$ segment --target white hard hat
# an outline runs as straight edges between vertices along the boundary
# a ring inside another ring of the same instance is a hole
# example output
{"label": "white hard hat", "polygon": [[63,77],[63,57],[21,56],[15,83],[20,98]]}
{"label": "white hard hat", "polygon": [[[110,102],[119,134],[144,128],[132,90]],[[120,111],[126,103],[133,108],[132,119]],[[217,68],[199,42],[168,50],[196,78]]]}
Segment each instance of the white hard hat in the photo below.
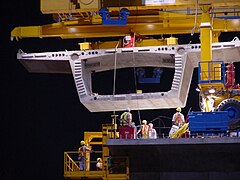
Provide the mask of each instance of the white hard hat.
{"label": "white hard hat", "polygon": [[152,127],[153,127],[153,124],[151,123],[147,124]]}

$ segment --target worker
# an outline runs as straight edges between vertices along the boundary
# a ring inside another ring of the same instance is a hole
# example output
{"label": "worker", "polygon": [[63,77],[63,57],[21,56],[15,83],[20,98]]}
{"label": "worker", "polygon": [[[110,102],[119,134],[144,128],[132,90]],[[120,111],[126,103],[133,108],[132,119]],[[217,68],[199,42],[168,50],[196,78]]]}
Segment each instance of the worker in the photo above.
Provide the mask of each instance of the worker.
{"label": "worker", "polygon": [[140,129],[139,129],[137,133],[138,135],[141,131],[141,138],[144,139],[148,139],[149,138],[148,129],[149,131],[149,126],[147,125],[147,121],[146,120],[142,120],[142,124]]}
{"label": "worker", "polygon": [[149,126],[148,133],[149,139],[156,139],[157,137],[157,133],[155,129],[154,130],[153,125],[154,124],[150,123],[147,125]]}
{"label": "worker", "polygon": [[185,121],[184,116],[181,112],[181,108],[179,107],[177,107],[176,110],[177,111],[173,116],[172,121],[172,125],[171,129],[169,133],[169,137],[170,136],[180,128],[184,125]]}
{"label": "worker", "polygon": [[179,127],[182,127],[185,122],[184,116],[181,112],[181,108],[179,107],[177,107],[176,111],[177,111],[173,116],[172,120],[172,124],[173,124]]}
{"label": "worker", "polygon": [[121,124],[124,126],[134,127],[135,125],[136,124],[132,122],[132,114],[129,108],[127,108],[129,109],[125,112],[121,114],[120,118],[121,120]]}
{"label": "worker", "polygon": [[99,156],[99,158],[97,158],[97,162],[96,167],[97,170],[102,170],[102,160]]}
{"label": "worker", "polygon": [[[130,109],[128,108],[126,112],[122,113],[120,117],[120,125],[123,127],[121,127],[123,131],[121,132],[126,131],[130,131],[131,133],[126,136],[127,138],[127,136],[134,139],[137,137],[137,128],[135,124],[132,120],[132,114]],[[122,135],[121,133],[120,137]],[[124,132],[123,134],[125,134]],[[124,136],[125,138],[125,135]]]}
{"label": "worker", "polygon": [[78,157],[80,170],[82,171],[86,170],[86,153],[87,151],[92,152],[92,150],[86,145],[85,141],[82,140],[80,143],[81,145],[78,150],[79,157],[78,155]]}

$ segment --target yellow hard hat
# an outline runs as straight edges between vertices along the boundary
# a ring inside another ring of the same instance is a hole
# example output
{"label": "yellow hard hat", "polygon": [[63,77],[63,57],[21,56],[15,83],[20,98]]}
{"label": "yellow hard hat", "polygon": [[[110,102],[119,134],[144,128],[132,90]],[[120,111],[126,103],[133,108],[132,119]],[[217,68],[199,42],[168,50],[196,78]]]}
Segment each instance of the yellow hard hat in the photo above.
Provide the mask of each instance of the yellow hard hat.
{"label": "yellow hard hat", "polygon": [[103,161],[102,160],[101,158],[97,158],[97,162],[99,161]]}
{"label": "yellow hard hat", "polygon": [[85,141],[81,141],[80,143],[81,145],[85,145]]}
{"label": "yellow hard hat", "polygon": [[146,120],[142,120],[142,123],[145,124],[148,122]]}
{"label": "yellow hard hat", "polygon": [[178,108],[177,106],[176,111],[181,112],[181,108],[179,106]]}

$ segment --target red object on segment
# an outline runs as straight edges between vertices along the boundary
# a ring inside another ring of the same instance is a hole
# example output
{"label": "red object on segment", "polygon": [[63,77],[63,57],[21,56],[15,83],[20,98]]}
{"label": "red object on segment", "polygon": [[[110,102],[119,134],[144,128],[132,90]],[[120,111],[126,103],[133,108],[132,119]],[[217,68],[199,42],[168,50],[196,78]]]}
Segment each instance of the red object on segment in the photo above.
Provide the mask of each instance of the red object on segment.
{"label": "red object on segment", "polygon": [[120,139],[135,139],[136,137],[136,129],[132,127],[124,126],[120,126],[119,129],[119,133]]}
{"label": "red object on segment", "polygon": [[129,36],[125,36],[123,40],[123,47],[126,48],[131,47],[135,47],[135,33],[131,33]]}
{"label": "red object on segment", "polygon": [[227,65],[226,68],[226,88],[236,88],[235,75],[235,68],[234,64],[230,63],[232,64]]}

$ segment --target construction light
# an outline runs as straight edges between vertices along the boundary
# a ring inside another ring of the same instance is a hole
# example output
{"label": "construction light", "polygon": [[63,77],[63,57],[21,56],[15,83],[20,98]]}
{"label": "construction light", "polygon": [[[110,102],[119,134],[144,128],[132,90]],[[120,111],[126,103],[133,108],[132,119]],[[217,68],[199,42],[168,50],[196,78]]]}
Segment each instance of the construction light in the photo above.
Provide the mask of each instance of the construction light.
{"label": "construction light", "polygon": [[215,90],[216,89],[213,88],[209,89],[209,93],[213,94],[214,92],[215,94]]}
{"label": "construction light", "polygon": [[198,92],[202,91],[197,87],[195,90]]}

